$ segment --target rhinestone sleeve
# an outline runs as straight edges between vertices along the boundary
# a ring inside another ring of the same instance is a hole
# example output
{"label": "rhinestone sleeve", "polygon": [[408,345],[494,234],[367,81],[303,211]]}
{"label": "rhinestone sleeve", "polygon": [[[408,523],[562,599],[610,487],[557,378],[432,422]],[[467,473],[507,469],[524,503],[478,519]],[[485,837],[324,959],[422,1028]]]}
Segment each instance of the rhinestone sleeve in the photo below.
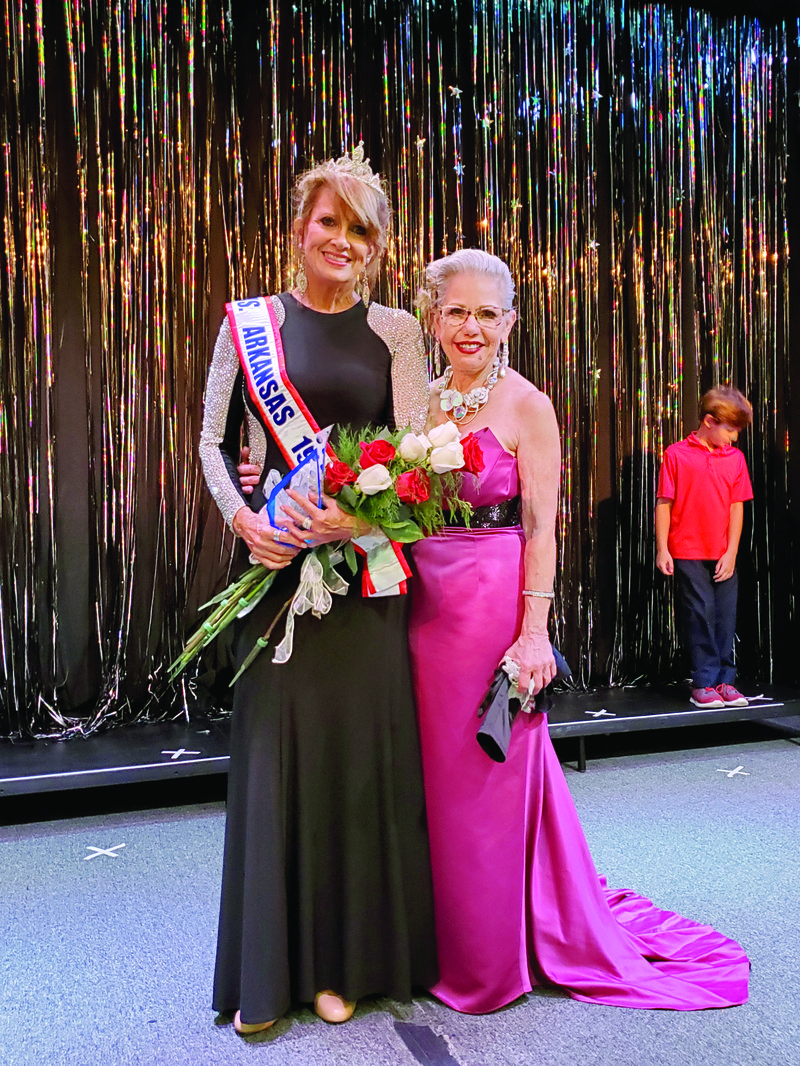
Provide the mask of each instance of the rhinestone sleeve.
{"label": "rhinestone sleeve", "polygon": [[203,426],[200,439],[199,452],[204,474],[208,487],[226,522],[229,526],[236,512],[247,502],[238,485],[233,482],[223,457],[221,447],[224,438],[231,399],[239,377],[240,364],[233,340],[229,322],[226,316],[220,328],[215,345],[205,393]]}
{"label": "rhinestone sleeve", "polygon": [[369,325],[388,347],[392,357],[392,380],[395,423],[398,428],[408,426],[416,432],[423,431],[428,411],[428,385],[427,360],[421,327],[415,318],[407,312],[372,303],[368,309],[367,320]]}

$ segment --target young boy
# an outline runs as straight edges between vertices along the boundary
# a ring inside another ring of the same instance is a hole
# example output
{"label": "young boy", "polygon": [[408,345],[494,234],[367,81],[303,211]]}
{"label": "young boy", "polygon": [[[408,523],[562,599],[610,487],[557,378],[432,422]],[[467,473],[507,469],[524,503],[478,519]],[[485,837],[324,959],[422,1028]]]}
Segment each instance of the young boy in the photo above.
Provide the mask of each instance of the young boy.
{"label": "young boy", "polygon": [[681,638],[690,655],[693,687],[690,702],[703,709],[747,705],[747,700],[736,688],[734,650],[738,580],[735,566],[743,520],[743,502],[754,498],[743,454],[732,446],[740,431],[752,422],[752,407],[743,394],[733,387],[716,387],[705,393],[701,401],[699,428],[683,440],[666,449],[659,476],[655,520],[658,569],[666,575],[675,574]]}

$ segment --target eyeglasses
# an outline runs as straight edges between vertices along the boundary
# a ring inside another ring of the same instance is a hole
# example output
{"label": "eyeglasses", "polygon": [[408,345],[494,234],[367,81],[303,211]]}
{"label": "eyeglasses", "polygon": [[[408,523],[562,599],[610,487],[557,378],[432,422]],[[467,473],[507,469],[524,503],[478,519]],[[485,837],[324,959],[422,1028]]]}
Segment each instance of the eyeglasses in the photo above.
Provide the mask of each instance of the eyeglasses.
{"label": "eyeglasses", "polygon": [[461,326],[466,322],[469,316],[473,315],[478,325],[491,328],[499,326],[508,310],[492,306],[484,306],[473,310],[457,305],[448,305],[441,308],[440,314],[443,321],[452,326]]}

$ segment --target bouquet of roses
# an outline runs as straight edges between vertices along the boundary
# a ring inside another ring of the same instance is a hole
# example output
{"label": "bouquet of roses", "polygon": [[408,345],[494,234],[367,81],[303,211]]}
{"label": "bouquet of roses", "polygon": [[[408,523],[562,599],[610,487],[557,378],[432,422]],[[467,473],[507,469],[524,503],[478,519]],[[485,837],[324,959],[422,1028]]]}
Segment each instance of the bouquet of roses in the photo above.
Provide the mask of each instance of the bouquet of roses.
{"label": "bouquet of roses", "polygon": [[[339,432],[335,460],[321,450],[317,458],[326,494],[336,499],[340,508],[371,526],[373,533],[356,539],[356,545],[372,544],[372,552],[385,546],[407,544],[439,531],[446,523],[447,514],[456,514],[468,525],[472,507],[459,496],[461,472],[477,474],[484,470],[483,454],[474,433],[461,440],[457,426],[448,422],[423,435],[404,430],[393,432],[383,428],[365,435],[344,427]],[[272,661],[285,663],[291,655],[295,616],[310,610],[317,618],[329,612],[333,595],[346,593],[349,585],[334,568],[344,560],[353,574],[357,572],[356,550],[351,540],[338,545],[322,544],[308,553],[302,565],[298,590],[282,607],[264,635],[260,637],[232,681],[232,685],[266,645],[279,618],[288,611],[287,632]],[[190,638],[179,657],[169,666],[171,681],[235,619],[250,612],[271,586],[275,572],[256,562],[245,574],[202,608],[214,607],[210,615]]]}
{"label": "bouquet of roses", "polygon": [[477,440],[472,433],[462,441],[455,424],[447,423],[431,430],[428,436],[407,431],[394,434],[383,428],[368,440],[346,428],[340,431],[337,447],[338,458],[328,465],[325,472],[325,490],[343,510],[383,530],[390,540],[401,543],[413,542],[439,530],[445,523],[444,508],[457,512],[468,522],[471,506],[458,496],[461,471],[477,474],[483,469],[483,456]]}

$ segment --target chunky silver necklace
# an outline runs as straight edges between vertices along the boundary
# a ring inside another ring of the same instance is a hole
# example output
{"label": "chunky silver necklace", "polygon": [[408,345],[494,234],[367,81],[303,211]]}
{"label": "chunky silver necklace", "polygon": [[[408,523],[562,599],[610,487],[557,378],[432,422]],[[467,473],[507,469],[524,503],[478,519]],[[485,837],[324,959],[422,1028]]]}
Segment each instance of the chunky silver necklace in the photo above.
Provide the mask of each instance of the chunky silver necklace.
{"label": "chunky silver necklace", "polygon": [[483,384],[474,388],[469,393],[463,394],[458,390],[450,387],[453,375],[453,369],[451,365],[445,369],[442,388],[440,392],[440,408],[453,422],[462,423],[471,421],[486,404],[489,398],[489,394],[497,382],[501,366],[500,356],[496,355],[491,369]]}

